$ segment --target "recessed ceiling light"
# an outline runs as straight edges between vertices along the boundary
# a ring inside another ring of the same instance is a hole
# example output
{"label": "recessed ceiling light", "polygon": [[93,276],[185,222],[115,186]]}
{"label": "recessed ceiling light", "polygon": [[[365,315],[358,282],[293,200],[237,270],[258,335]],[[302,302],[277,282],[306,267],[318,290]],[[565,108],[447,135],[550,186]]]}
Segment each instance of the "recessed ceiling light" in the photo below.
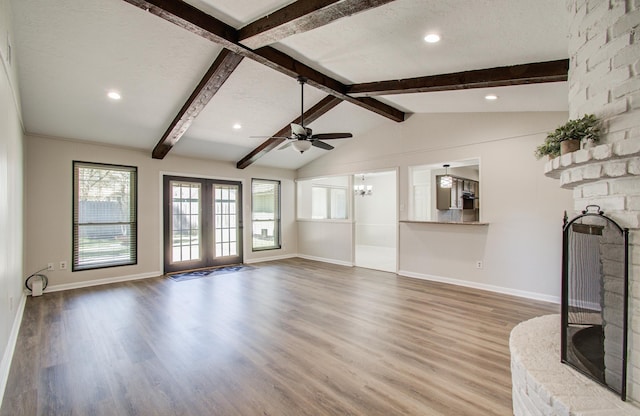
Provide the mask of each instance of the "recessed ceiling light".
{"label": "recessed ceiling light", "polygon": [[121,95],[118,92],[114,91],[109,91],[107,95],[110,99],[115,100],[119,100],[121,99]]}
{"label": "recessed ceiling light", "polygon": [[484,97],[484,98],[489,101],[493,101],[498,99],[498,96],[494,94],[489,94]]}
{"label": "recessed ceiling light", "polygon": [[241,124],[237,123],[236,122],[233,126],[233,130],[234,129],[238,130],[242,128]]}
{"label": "recessed ceiling light", "polygon": [[441,38],[440,37],[438,34],[429,34],[425,36],[424,39],[427,43],[435,43],[439,42]]}

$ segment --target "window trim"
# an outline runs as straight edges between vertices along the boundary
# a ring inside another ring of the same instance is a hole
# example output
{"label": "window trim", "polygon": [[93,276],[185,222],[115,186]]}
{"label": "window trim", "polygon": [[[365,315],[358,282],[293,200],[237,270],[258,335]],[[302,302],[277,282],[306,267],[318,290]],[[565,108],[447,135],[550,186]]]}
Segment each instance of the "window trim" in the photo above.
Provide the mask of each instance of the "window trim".
{"label": "window trim", "polygon": [[[252,252],[256,252],[272,250],[278,250],[282,248],[281,204],[282,192],[282,185],[281,180],[253,178],[251,180],[251,244]],[[254,213],[254,197],[253,186],[255,182],[271,183],[277,185],[277,195],[276,202],[277,206],[274,213],[276,217],[274,220],[274,241],[274,245],[265,247],[254,247],[253,229],[254,221],[253,215]]]}
{"label": "window trim", "polygon": [[[72,163],[72,225],[71,272],[93,270],[116,267],[138,265],[138,167],[136,166],[73,160]],[[128,262],[103,264],[87,266],[80,266],[76,265],[78,240],[76,242],[77,228],[80,224],[76,221],[76,217],[79,193],[78,185],[80,180],[76,176],[76,167],[80,165],[98,168],[120,168],[132,172],[134,177],[131,183],[133,190],[130,194],[130,198],[133,198],[132,208],[134,213],[131,225],[131,230],[134,236],[130,250],[133,255],[133,259]]]}

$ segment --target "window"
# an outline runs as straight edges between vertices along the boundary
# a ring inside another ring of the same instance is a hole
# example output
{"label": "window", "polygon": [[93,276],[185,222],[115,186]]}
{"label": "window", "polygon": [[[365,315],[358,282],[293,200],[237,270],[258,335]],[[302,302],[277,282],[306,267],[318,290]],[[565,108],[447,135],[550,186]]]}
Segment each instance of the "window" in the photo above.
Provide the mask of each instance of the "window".
{"label": "window", "polygon": [[346,206],[346,194],[347,196],[346,188],[326,186],[320,186],[312,185],[312,219],[347,219]]}
{"label": "window", "polygon": [[73,161],[73,271],[137,264],[137,167],[98,164]]}
{"label": "window", "polygon": [[298,219],[337,220],[344,220],[348,219],[349,205],[349,179],[346,175],[328,178],[318,178],[307,180],[299,180],[297,184]]}
{"label": "window", "polygon": [[280,234],[280,182],[271,180],[252,179],[252,247],[253,251],[273,249],[281,249]]}

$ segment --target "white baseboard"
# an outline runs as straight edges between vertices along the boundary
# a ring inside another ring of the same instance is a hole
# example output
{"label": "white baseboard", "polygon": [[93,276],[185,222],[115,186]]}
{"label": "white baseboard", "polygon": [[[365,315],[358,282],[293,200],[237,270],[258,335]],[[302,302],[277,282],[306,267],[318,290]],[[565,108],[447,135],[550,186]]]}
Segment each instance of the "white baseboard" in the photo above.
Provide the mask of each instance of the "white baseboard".
{"label": "white baseboard", "polygon": [[423,274],[408,271],[398,270],[398,275],[414,278],[438,282],[489,291],[504,294],[530,299],[560,304],[560,297],[515,289],[480,283],[457,279],[445,277]]}
{"label": "white baseboard", "polygon": [[52,285],[48,286],[43,292],[46,293],[66,290],[89,287],[114,283],[157,277],[163,275],[163,273],[159,271],[153,272],[132,275],[115,277],[111,278],[107,278],[85,281],[64,284]]}
{"label": "white baseboard", "polygon": [[268,257],[264,257],[249,259],[244,259],[243,263],[246,264],[250,264],[262,262],[281,260],[298,257],[298,255],[296,254],[288,254],[284,255],[274,256]]}
{"label": "white baseboard", "polygon": [[305,259],[310,260],[318,261],[333,264],[345,266],[352,267],[355,265],[351,262],[349,262],[332,259],[324,258],[313,256],[306,255],[302,254],[298,254],[297,257]]}
{"label": "white baseboard", "polygon": [[26,293],[23,291],[20,299],[9,337],[7,346],[6,348],[0,364],[0,407],[1,407],[9,375],[12,359],[14,354],[18,336],[22,320],[27,298]]}

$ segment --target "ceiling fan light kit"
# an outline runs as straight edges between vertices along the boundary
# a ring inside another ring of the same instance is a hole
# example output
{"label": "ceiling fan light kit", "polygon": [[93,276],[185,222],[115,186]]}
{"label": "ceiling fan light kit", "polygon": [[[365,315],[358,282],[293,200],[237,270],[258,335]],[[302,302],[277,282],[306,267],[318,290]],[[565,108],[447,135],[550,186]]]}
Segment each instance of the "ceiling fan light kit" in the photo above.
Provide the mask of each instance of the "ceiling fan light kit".
{"label": "ceiling fan light kit", "polygon": [[304,140],[297,140],[292,143],[292,148],[296,151],[303,153],[311,148],[312,144],[310,141]]}

